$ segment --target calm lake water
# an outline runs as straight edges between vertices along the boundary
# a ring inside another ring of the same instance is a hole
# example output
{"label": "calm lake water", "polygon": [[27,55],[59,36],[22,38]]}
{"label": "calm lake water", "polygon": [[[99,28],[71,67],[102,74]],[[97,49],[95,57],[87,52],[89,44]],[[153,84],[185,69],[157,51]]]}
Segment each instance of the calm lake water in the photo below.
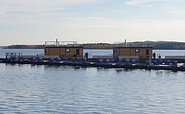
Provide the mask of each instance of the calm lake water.
{"label": "calm lake water", "polygon": [[[56,67],[52,66],[22,65],[18,65],[0,64],[0,113],[21,114],[66,114],[157,114],[185,114],[185,72],[175,72],[159,70],[160,71],[150,70],[152,71],[142,70],[111,69],[95,68],[85,68],[66,66],[60,66]],[[1,56],[4,56],[4,52],[21,52],[27,54],[38,54],[43,53],[43,50],[0,50]],[[162,51],[160,49],[161,55],[163,53],[167,54],[168,53],[175,54],[176,51]],[[179,55],[183,55],[185,51],[179,51]],[[101,50],[96,53],[103,53]],[[93,54],[95,51],[90,50]]]}

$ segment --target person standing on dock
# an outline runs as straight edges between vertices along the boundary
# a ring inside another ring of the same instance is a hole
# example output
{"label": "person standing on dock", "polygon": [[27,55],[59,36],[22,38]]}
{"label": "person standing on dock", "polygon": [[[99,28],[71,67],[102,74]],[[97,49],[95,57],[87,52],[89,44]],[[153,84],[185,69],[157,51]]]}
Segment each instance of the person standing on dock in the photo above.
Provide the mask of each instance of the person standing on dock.
{"label": "person standing on dock", "polygon": [[86,52],[84,57],[85,57],[86,60],[88,60],[88,53]]}
{"label": "person standing on dock", "polygon": [[153,59],[156,59],[156,53],[153,53]]}

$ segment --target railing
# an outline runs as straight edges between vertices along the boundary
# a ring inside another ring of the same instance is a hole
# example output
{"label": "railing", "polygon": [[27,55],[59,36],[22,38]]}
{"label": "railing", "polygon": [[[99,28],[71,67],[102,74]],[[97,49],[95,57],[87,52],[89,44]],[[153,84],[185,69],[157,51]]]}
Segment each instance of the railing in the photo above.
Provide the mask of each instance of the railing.
{"label": "railing", "polygon": [[101,49],[111,49],[115,47],[152,47],[152,45],[145,43],[133,43],[135,44],[131,43],[123,43],[107,44],[102,44],[104,43],[100,44],[77,44],[77,41],[61,41],[55,40],[57,41],[46,41],[45,44],[46,48],[48,46],[61,46],[65,47],[72,46],[70,47],[75,46],[73,47],[78,46],[83,46],[84,48]]}
{"label": "railing", "polygon": [[55,40],[57,41],[47,41],[45,42],[45,46],[57,46],[70,45],[77,45],[77,41],[59,41]]}
{"label": "railing", "polygon": [[113,44],[113,47],[152,47],[152,45],[145,43],[131,44],[133,43],[121,43],[117,44]]}

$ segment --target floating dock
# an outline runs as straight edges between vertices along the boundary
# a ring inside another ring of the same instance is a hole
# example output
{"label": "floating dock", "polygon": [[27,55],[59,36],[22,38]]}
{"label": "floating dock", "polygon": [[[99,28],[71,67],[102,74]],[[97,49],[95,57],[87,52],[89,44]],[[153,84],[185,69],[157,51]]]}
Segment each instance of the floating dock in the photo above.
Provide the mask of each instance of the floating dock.
{"label": "floating dock", "polygon": [[[67,40],[67,45],[65,45],[66,42],[60,42],[58,40],[54,41],[49,41],[45,42],[45,46],[44,53],[43,55],[29,56],[25,56],[21,54],[23,53],[6,53],[6,58],[2,58],[0,59],[0,63],[13,64],[24,64],[45,65],[51,65],[49,66],[55,65],[60,66],[65,65],[72,66],[93,67],[114,68],[135,69],[157,70],[162,70],[181,71],[185,71],[185,57],[167,57],[167,59],[156,59],[156,55],[154,52],[152,55],[152,47],[143,45],[139,46],[127,46],[127,44],[125,41],[125,45],[117,46],[113,47],[113,55],[109,56],[92,56],[95,58],[89,58],[88,53],[84,55],[83,51],[84,47],[76,42],[77,41],[68,41]],[[183,65],[178,65],[180,63]]]}
{"label": "floating dock", "polygon": [[56,59],[44,59],[34,58],[26,59],[22,58],[18,59],[12,58],[5,59],[7,58],[1,58],[0,61],[0,63],[13,64],[25,64],[42,65],[59,66],[65,66],[63,65],[73,66],[90,67],[94,67],[111,68],[116,68],[133,69],[137,69],[154,70],[163,70],[180,71],[185,71],[185,69],[184,62],[182,66],[178,66],[177,63],[172,63],[165,61],[163,61],[167,63],[159,63],[159,61],[153,60],[152,63],[149,64],[148,62],[144,63],[141,63],[137,61],[133,62],[135,63],[131,62],[116,60],[108,61],[104,60],[100,60],[96,59],[96,60],[91,59],[87,60],[83,59],[69,59],[71,60],[55,58]]}

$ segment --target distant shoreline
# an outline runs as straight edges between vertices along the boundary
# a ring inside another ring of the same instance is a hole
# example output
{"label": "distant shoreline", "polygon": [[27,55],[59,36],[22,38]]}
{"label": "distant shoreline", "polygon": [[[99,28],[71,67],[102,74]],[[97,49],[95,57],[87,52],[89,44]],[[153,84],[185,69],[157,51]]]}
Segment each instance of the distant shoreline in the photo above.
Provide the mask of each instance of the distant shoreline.
{"label": "distant shoreline", "polygon": [[[4,50],[8,49],[6,50],[10,49],[15,50],[23,49],[27,50],[31,50],[35,49],[36,50],[43,49],[44,51],[44,48],[0,48],[0,49]],[[185,49],[154,49],[153,47],[153,50],[185,50]],[[89,50],[93,50],[93,49],[84,48],[84,49]],[[100,49],[101,50],[112,50],[110,49]],[[94,49],[94,50],[98,50],[98,49]]]}
{"label": "distant shoreline", "polygon": [[[131,46],[132,48],[132,46],[137,47],[142,45],[143,46],[148,46],[153,47],[154,50],[185,50],[185,42],[176,42],[160,41],[155,42],[153,41],[146,41],[144,42],[128,42],[126,43],[127,46]],[[125,43],[116,44],[104,43],[88,43],[84,44],[79,44],[81,45],[85,48],[83,49],[111,49],[115,46],[120,46],[125,45]],[[45,45],[12,45],[8,46],[0,46],[0,49],[44,49],[45,47]]]}

